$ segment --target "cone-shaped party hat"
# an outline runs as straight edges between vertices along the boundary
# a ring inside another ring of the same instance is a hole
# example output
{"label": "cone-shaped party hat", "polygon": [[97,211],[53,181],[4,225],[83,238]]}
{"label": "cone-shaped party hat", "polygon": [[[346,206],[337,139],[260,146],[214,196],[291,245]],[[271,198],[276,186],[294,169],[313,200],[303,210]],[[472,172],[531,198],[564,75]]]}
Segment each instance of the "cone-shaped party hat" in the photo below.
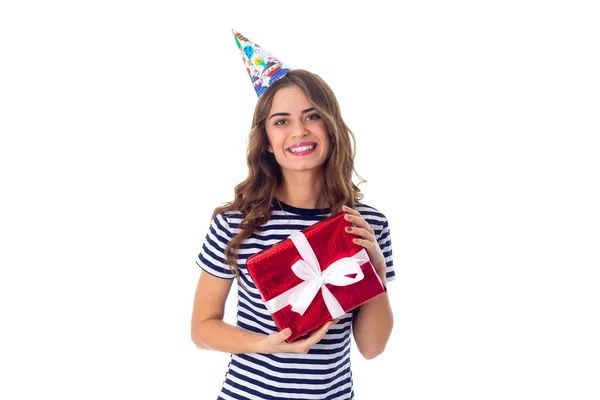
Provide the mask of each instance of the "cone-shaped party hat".
{"label": "cone-shaped party hat", "polygon": [[282,77],[291,69],[265,49],[253,42],[249,40],[239,33],[232,29],[237,45],[241,52],[243,60],[252,83],[258,97],[260,97],[269,86]]}

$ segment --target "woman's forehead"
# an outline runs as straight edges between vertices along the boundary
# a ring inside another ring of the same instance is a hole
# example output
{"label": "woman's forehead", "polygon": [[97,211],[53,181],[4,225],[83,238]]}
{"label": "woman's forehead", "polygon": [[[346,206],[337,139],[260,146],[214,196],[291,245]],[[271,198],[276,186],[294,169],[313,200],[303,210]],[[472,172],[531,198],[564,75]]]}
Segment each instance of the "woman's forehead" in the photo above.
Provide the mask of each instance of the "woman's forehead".
{"label": "woman's forehead", "polygon": [[300,113],[308,108],[312,107],[312,105],[305,93],[296,85],[280,88],[275,94],[271,106],[271,112],[279,112]]}

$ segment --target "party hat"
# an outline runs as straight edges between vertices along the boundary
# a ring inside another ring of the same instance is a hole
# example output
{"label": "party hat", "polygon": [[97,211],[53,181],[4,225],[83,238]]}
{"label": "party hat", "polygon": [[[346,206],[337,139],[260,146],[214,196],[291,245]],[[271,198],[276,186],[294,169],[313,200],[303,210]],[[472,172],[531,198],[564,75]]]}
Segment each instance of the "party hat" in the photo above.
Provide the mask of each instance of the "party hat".
{"label": "party hat", "polygon": [[291,69],[265,49],[261,47],[257,44],[249,40],[239,33],[232,29],[237,45],[242,54],[242,57],[254,88],[258,97],[262,95],[270,85],[285,75]]}

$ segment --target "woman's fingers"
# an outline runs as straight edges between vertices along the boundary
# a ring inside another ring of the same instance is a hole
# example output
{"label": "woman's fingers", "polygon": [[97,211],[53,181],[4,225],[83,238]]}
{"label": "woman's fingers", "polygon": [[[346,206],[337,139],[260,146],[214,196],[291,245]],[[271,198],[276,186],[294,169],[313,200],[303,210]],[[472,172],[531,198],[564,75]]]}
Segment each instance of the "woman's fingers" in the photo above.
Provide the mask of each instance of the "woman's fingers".
{"label": "woman's fingers", "polygon": [[330,321],[324,325],[314,332],[308,337],[297,342],[298,347],[297,352],[305,354],[317,343],[319,342],[328,330],[334,323],[334,321]]}
{"label": "woman's fingers", "polygon": [[308,339],[312,344],[311,346],[319,342],[322,338],[327,332],[330,328],[332,326],[338,322],[339,322],[339,319],[336,319],[336,320],[328,322],[314,332]]}
{"label": "woman's fingers", "polygon": [[368,251],[375,251],[377,250],[376,245],[376,243],[370,240],[358,238],[354,238],[353,241],[354,243],[364,247]]}
{"label": "woman's fingers", "polygon": [[374,235],[374,231],[370,225],[366,221],[357,211],[350,209],[348,209],[354,211],[354,213],[346,213],[345,216],[345,220],[351,222],[357,227],[367,230],[370,234]]}
{"label": "woman's fingers", "polygon": [[311,341],[315,344],[319,342],[329,329],[329,328],[337,322],[334,321],[330,321],[325,324],[316,331],[310,336]]}
{"label": "woman's fingers", "polygon": [[360,213],[356,210],[347,206],[343,205],[342,208],[343,211],[350,213],[354,215],[360,215]]}
{"label": "woman's fingers", "polygon": [[352,233],[364,239],[375,242],[375,236],[368,230],[364,228],[354,227],[347,227],[346,230],[347,232]]}
{"label": "woman's fingers", "polygon": [[359,237],[353,238],[353,242],[365,248],[376,271],[379,271],[386,268],[385,258],[379,245],[373,229],[357,211],[345,206],[342,208],[346,211],[345,218],[346,220],[352,222],[354,226],[345,228],[347,233],[354,234]]}
{"label": "woman's fingers", "polygon": [[[315,331],[309,336],[305,338],[297,340],[291,343],[285,343],[287,342],[280,343],[281,352],[289,352],[305,354],[317,343],[319,342],[329,329],[333,325],[339,321],[339,319],[332,321],[328,322],[321,327]],[[287,334],[286,338],[290,336]],[[279,333],[283,333],[284,331]]]}
{"label": "woman's fingers", "polygon": [[286,342],[284,341],[291,336],[292,332],[292,331],[289,327],[279,332],[274,332],[269,335],[269,340],[272,344],[277,345],[279,345]]}

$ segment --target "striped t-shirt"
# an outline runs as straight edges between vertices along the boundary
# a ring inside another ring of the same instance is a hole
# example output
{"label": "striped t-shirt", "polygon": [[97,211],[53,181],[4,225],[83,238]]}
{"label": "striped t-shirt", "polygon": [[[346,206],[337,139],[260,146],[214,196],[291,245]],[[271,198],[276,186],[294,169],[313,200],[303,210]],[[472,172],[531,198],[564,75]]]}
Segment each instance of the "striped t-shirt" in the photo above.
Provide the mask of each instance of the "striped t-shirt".
{"label": "striped t-shirt", "polygon": [[[341,317],[339,322],[330,328],[321,341],[312,347],[307,354],[284,353],[266,354],[252,353],[232,354],[218,399],[295,399],[299,400],[334,399],[353,399],[354,395],[350,359],[353,310]],[[307,227],[331,215],[329,210],[297,208],[276,200],[273,204],[272,216],[262,229],[242,242],[239,252],[238,263],[241,279],[246,289],[237,284],[237,327],[258,333],[269,334],[278,330],[246,268],[246,259],[251,255],[273,244],[285,239],[294,232]],[[223,279],[235,279],[226,263],[224,254],[226,245],[239,231],[242,215],[238,212],[226,212],[216,216],[212,221],[196,263],[206,272]],[[387,264],[386,280],[391,281],[396,277],[393,267],[390,231],[386,217],[376,209],[358,202],[354,207],[373,228]]]}

